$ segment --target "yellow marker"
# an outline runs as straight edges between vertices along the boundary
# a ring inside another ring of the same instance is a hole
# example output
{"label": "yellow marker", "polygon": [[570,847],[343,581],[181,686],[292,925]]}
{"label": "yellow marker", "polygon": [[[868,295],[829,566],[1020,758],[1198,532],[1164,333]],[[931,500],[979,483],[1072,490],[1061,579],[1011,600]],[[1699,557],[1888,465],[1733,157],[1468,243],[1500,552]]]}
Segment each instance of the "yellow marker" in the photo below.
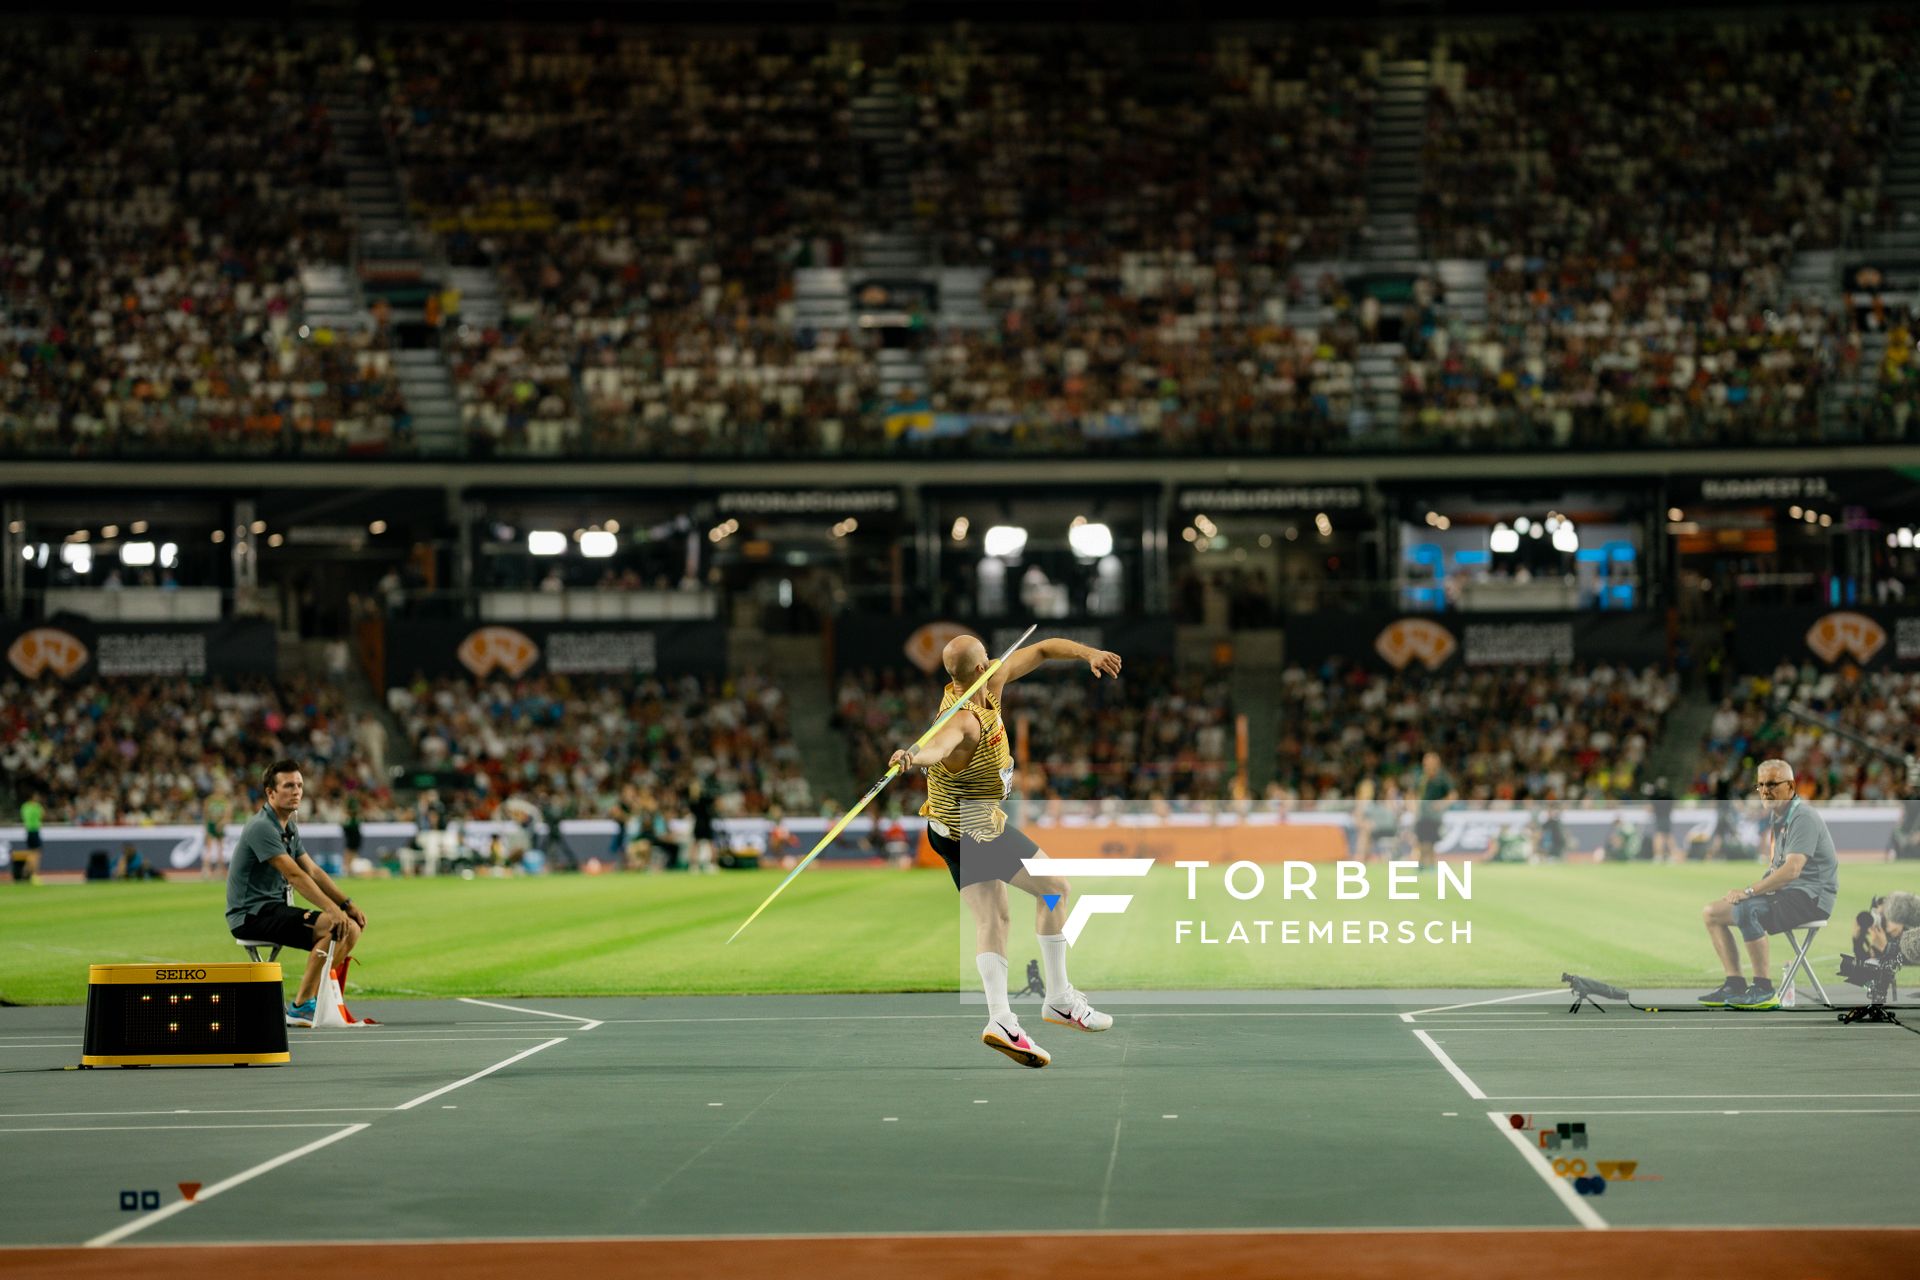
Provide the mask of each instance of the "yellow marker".
{"label": "yellow marker", "polygon": [[[729,944],[743,932],[780,894],[885,787],[900,771],[899,767],[890,765],[887,771],[849,811],[833,826],[766,899],[728,939]],[[970,687],[923,734],[912,746],[916,749],[932,739],[1036,629],[1036,624],[1030,626],[1001,655],[990,662]]]}

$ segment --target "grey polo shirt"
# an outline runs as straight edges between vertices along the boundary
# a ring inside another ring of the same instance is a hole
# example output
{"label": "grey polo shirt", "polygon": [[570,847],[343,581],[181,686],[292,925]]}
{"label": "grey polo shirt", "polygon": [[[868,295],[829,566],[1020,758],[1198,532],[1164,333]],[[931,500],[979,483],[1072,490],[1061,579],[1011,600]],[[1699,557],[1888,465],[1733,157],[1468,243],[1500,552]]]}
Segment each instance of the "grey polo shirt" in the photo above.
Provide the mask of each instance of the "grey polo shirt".
{"label": "grey polo shirt", "polygon": [[231,930],[266,907],[285,904],[289,883],[271,863],[271,859],[284,853],[298,860],[305,852],[296,828],[290,821],[284,828],[270,807],[263,805],[246,824],[230,862],[227,889],[226,920]]}
{"label": "grey polo shirt", "polygon": [[1821,912],[1831,914],[1837,899],[1837,860],[1833,841],[1824,819],[1800,797],[1796,796],[1781,817],[1769,822],[1771,850],[1770,870],[1781,866],[1787,856],[1797,853],[1807,858],[1800,876],[1778,891],[1804,893],[1814,898]]}

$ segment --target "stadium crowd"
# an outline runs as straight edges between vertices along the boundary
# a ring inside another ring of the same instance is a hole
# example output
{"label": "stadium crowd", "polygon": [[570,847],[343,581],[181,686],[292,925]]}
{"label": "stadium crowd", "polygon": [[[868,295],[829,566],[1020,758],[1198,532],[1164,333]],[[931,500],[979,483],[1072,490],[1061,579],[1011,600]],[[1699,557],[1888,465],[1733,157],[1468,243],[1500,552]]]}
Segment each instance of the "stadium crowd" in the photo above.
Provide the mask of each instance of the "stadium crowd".
{"label": "stadium crowd", "polygon": [[311,453],[386,444],[408,422],[384,331],[318,331],[301,325],[303,264],[346,260],[343,185],[320,92],[338,61],[337,42],[265,34],[175,35],[21,25],[0,50],[0,107],[16,125],[0,155],[7,195],[0,199],[0,447],[10,452],[85,456],[126,446],[145,452]]}
{"label": "stadium crowd", "polygon": [[[981,446],[1031,451],[1296,451],[1379,446],[1740,443],[1830,434],[1905,437],[1920,393],[1906,315],[1872,297],[1789,298],[1789,259],[1891,218],[1879,177],[1895,131],[1914,24],[1891,16],[1446,31],[1429,51],[1381,31],[1207,31],[1173,42],[1144,29],[988,34],[964,26],[911,28],[890,42],[820,29],[717,35],[667,29],[176,35],[29,25],[0,54],[0,99],[23,126],[0,161],[12,180],[0,216],[7,351],[0,363],[0,448],[81,455],[113,449],[285,452],[408,447],[411,417],[392,370],[387,326],[339,332],[303,326],[302,268],[351,256],[330,97],[370,100],[388,134],[413,216],[447,263],[490,270],[504,298],[498,322],[450,318],[443,335],[469,444],[478,452],[817,453],[951,447],[899,424],[941,419]],[[797,324],[795,269],[842,264],[879,206],[853,104],[881,91],[897,104],[908,226],[944,265],[985,271],[985,328],[959,330],[919,317],[921,388],[884,394],[874,334]],[[1433,53],[1421,168],[1423,256],[1487,263],[1485,319],[1448,310],[1431,279],[1385,305],[1326,268],[1351,257],[1363,227],[1381,63]],[[1363,346],[1401,341],[1397,422],[1360,375]],[[1881,368],[1865,368],[1868,334],[1888,336]]]}
{"label": "stadium crowd", "polygon": [[[1821,430],[1820,393],[1857,376],[1864,329],[1886,329],[1890,318],[1867,298],[1788,302],[1785,284],[1797,249],[1835,246],[1892,215],[1879,175],[1899,126],[1900,84],[1918,43],[1912,18],[1888,13],[1871,19],[1631,26],[1538,24],[1510,31],[1452,34],[1431,91],[1421,218],[1427,253],[1489,263],[1486,324],[1470,328],[1423,315],[1402,370],[1403,412],[1416,437],[1470,444],[1682,444],[1801,440]],[[1913,404],[1903,343],[1880,379],[1885,404],[1858,406],[1838,426],[1852,433],[1904,434]]]}
{"label": "stadium crowd", "polygon": [[1396,778],[1404,788],[1419,775],[1423,754],[1434,751],[1464,801],[1557,801],[1568,805],[1636,795],[1644,760],[1678,694],[1678,677],[1652,668],[1633,670],[1604,664],[1522,674],[1509,670],[1461,670],[1431,674],[1378,674],[1332,659],[1319,670],[1290,667],[1282,674],[1275,781],[1290,801],[1304,806],[1354,798],[1362,786]]}
{"label": "stadium crowd", "polygon": [[750,673],[722,680],[542,677],[515,680],[417,679],[388,691],[388,704],[424,770],[454,769],[471,774],[474,783],[463,816],[490,818],[515,796],[578,817],[606,817],[641,792],[678,799],[699,782],[721,816],[765,813],[776,803],[796,812],[813,802],[788,725],[785,700],[778,686]]}
{"label": "stadium crowd", "polygon": [[[1717,707],[1702,742],[1706,761],[1733,761],[1738,768],[1771,756],[1795,761],[1795,786],[1805,798],[1822,801],[1890,802],[1905,795],[1905,780],[1902,768],[1846,738],[1783,711],[1779,701],[1789,699],[1897,752],[1915,750],[1914,724],[1920,723],[1920,673],[1889,671],[1822,671],[1785,664],[1768,675],[1740,677]],[[1725,773],[1703,768],[1691,784],[1694,795],[1719,796],[1724,789]]]}
{"label": "stadium crowd", "polygon": [[71,687],[52,682],[0,682],[0,774],[8,779],[18,800],[37,795],[53,822],[83,825],[145,825],[199,822],[211,807],[241,821],[259,796],[261,762],[287,755],[301,760],[311,799],[310,816],[326,821],[341,817],[349,800],[365,807],[368,816],[394,808],[387,784],[384,734],[369,717],[352,717],[336,684],[291,677],[277,681],[209,681],[118,679]]}

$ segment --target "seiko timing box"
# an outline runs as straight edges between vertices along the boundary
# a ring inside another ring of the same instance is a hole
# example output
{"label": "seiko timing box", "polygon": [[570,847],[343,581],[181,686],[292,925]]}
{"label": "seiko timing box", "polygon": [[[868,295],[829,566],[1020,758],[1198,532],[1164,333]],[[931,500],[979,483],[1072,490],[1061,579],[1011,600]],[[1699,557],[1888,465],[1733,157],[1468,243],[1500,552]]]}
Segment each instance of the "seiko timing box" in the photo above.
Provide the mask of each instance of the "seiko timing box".
{"label": "seiko timing box", "polygon": [[112,964],[90,966],[82,1067],[105,1067],[285,1064],[290,1061],[282,996],[282,969],[278,963]]}

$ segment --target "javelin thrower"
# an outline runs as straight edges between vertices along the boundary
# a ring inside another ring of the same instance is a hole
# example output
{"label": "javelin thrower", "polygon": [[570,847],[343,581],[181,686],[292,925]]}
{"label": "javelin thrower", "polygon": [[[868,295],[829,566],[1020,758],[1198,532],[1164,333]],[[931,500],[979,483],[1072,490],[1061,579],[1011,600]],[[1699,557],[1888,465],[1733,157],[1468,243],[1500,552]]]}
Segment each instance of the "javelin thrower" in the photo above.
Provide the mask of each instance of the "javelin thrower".
{"label": "javelin thrower", "polygon": [[1027,1036],[1008,1004],[1007,938],[1010,920],[1007,889],[1010,884],[1035,898],[1037,939],[1041,952],[1045,991],[1043,1018],[1047,1022],[1095,1033],[1112,1027],[1113,1017],[1097,1010],[1067,979],[1065,926],[1070,885],[1061,877],[1032,875],[1022,859],[1045,857],[1032,839],[1008,822],[1000,803],[1011,790],[1014,769],[1000,706],[1005,688],[1049,660],[1086,661],[1095,679],[1120,675],[1121,657],[1061,638],[1049,638],[991,665],[979,639],[964,634],[947,644],[942,657],[949,678],[941,711],[958,710],[934,735],[891,755],[891,767],[927,769],[928,797],[920,812],[928,819],[929,843],[944,861],[976,924],[976,964],[990,1010],[981,1042],[1027,1067],[1040,1068],[1050,1063],[1050,1055]]}

